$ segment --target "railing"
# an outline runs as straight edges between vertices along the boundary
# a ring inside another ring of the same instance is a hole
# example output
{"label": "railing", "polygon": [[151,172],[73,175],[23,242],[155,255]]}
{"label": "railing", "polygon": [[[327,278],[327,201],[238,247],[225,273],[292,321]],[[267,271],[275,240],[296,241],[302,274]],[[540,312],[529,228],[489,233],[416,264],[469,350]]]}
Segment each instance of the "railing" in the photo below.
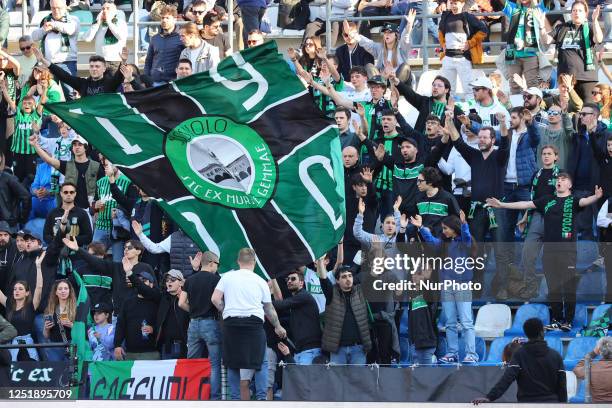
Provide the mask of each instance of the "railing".
{"label": "railing", "polygon": [[[330,17],[332,8],[331,4],[333,0],[327,0],[326,7],[327,10],[326,15],[325,25],[326,44],[331,44],[331,26],[333,22],[341,22],[345,20],[357,22],[362,21],[387,21],[402,20],[404,16],[395,15],[383,16],[361,17],[348,16],[344,17]],[[421,54],[423,71],[429,70],[428,53],[429,48],[439,47],[440,43],[435,43],[429,44],[429,34],[427,30],[428,19],[439,18],[442,14],[430,14],[426,12],[417,13],[417,19],[421,20],[422,39],[419,47],[425,51]],[[134,59],[134,63],[138,65],[139,47],[140,26],[159,26],[160,22],[140,22],[140,10],[139,0],[132,0],[132,7],[133,51]],[[234,15],[233,11],[234,7],[234,0],[227,0],[228,30],[228,35],[231,40],[234,36]],[[30,27],[37,27],[36,25],[28,23],[27,5],[27,1],[22,1],[22,18],[21,27],[22,35],[27,34]],[[491,12],[489,13],[472,13],[473,15],[489,17],[496,16],[504,16],[504,12]],[[571,10],[553,10],[545,14],[551,16],[569,14]],[[494,46],[505,46],[506,42],[483,42],[483,45]],[[428,10],[430,0],[422,0],[421,10]],[[89,55],[94,54],[94,52],[78,52],[82,55]],[[81,27],[87,27],[93,25],[89,23],[82,23]],[[612,11],[604,8],[600,12],[607,13]],[[188,22],[177,21],[178,26],[185,24]],[[233,51],[233,41],[230,41],[231,47],[230,52]],[[328,45],[329,50],[333,48]]]}

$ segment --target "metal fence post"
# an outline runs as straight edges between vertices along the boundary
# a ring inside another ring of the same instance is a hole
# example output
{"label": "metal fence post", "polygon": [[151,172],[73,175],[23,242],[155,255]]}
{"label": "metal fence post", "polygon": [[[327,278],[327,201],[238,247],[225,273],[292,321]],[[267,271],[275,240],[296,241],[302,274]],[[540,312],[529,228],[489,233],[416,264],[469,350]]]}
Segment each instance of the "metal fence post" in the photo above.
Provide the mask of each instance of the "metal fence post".
{"label": "metal fence post", "polygon": [[590,387],[591,377],[591,370],[592,358],[590,352],[585,358],[585,363],[584,367],[585,371],[585,397],[584,402],[587,403],[591,403],[592,399]]}
{"label": "metal fence post", "polygon": [[[331,28],[332,22],[330,21],[331,15],[331,11],[332,7],[331,0],[327,0],[326,3],[326,18],[325,22],[326,26],[326,47],[328,51],[332,49],[334,45],[335,44],[331,44]],[[342,24],[339,21],[338,24]]]}
{"label": "metal fence post", "polygon": [[[234,4],[233,0],[227,0],[227,8],[229,16],[228,17],[228,34],[230,45],[230,53],[233,53],[234,43],[234,29],[233,25],[234,21]],[[237,38],[237,42],[239,43],[239,41]]]}
{"label": "metal fence post", "polygon": [[22,2],[22,10],[21,35],[25,36],[27,32],[28,21],[29,21],[27,10],[27,0]]}
{"label": "metal fence post", "polygon": [[133,6],[132,4],[133,10],[133,43],[134,65],[138,66],[139,62],[139,57],[138,53],[139,49],[139,17],[140,19],[139,13],[140,9],[138,0],[133,0]]}
{"label": "metal fence post", "polygon": [[429,18],[429,11],[428,0],[422,0],[422,17],[421,21],[422,27],[421,26],[422,32],[422,72],[428,71],[428,58],[429,54],[428,49],[428,33],[427,26]]}

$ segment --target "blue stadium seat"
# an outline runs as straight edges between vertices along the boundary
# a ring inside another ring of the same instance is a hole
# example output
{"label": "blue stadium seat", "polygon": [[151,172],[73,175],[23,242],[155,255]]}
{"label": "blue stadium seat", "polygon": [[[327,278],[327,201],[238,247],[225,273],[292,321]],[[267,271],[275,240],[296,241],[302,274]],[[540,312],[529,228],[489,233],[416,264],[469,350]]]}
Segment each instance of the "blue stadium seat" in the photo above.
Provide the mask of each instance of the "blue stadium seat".
{"label": "blue stadium seat", "polygon": [[545,340],[549,348],[556,350],[562,357],[563,355],[563,345],[560,337],[552,336],[554,337],[552,337],[547,334],[546,333]]}
{"label": "blue stadium seat", "polygon": [[571,340],[568,346],[566,354],[564,358],[565,370],[572,370],[583,357],[590,351],[594,348],[596,344],[599,339],[595,337],[578,337]]}
{"label": "blue stadium seat", "polygon": [[512,341],[513,337],[509,336],[505,336],[507,337],[502,337],[494,339],[490,346],[488,355],[485,361],[484,360],[484,365],[497,365],[502,363],[503,350],[506,345]]}
{"label": "blue stadium seat", "polygon": [[582,240],[577,240],[577,263],[576,267],[577,271],[583,271],[590,267],[593,263],[599,257],[599,253],[598,242]]}
{"label": "blue stadium seat", "polygon": [[[475,337],[475,350],[479,357],[479,361],[483,361],[485,359],[486,351],[486,345],[482,337]],[[465,349],[465,339],[461,336],[459,338],[459,359],[460,363],[466,356]]]}
{"label": "blue stadium seat", "polygon": [[584,403],[585,395],[585,381],[583,380],[578,380],[578,386],[576,394],[571,398],[569,400],[570,403]]}
{"label": "blue stadium seat", "polygon": [[596,307],[596,309],[594,310],[590,321],[596,320],[602,317],[612,305],[612,304],[604,304]]}
{"label": "blue stadium seat", "polygon": [[576,334],[584,327],[588,324],[588,312],[586,304],[578,303],[576,305],[575,314],[572,325],[572,329],[570,332],[556,331],[551,331],[546,333],[546,337],[554,337],[552,336],[561,337],[576,337]]}
{"label": "blue stadium seat", "polygon": [[531,318],[537,317],[546,325],[550,323],[550,316],[548,306],[543,304],[525,304],[520,306],[516,313],[512,327],[504,332],[504,336],[524,336],[523,329],[522,327],[525,321]]}

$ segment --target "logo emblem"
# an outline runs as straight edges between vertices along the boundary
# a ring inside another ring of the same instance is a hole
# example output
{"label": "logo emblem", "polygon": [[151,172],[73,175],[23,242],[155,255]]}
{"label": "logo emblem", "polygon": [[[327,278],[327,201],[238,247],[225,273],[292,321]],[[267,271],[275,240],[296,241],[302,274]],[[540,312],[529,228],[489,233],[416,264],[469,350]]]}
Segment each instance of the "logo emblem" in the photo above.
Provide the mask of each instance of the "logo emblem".
{"label": "logo emblem", "polygon": [[249,126],[237,123],[227,118],[218,116],[204,116],[189,119],[181,123],[168,134],[165,143],[166,153],[176,173],[188,190],[196,197],[205,201],[233,208],[262,208],[273,194],[277,179],[277,169],[271,152],[265,141]]}

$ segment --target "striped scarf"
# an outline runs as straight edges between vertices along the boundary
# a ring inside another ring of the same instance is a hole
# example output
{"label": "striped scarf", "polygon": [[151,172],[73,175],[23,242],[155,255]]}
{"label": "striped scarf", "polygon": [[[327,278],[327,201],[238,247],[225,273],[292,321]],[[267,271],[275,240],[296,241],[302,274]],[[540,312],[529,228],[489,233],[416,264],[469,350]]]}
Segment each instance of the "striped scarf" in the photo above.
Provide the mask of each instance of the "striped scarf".
{"label": "striped scarf", "polygon": [[[104,36],[104,44],[106,45],[110,45],[115,44],[119,41],[118,39],[109,28],[107,21],[103,21],[101,26],[107,28],[105,33]],[[116,16],[115,15],[111,21],[114,25],[116,25],[118,21]]]}
{"label": "striped scarf", "polygon": [[[53,33],[61,34],[62,44],[62,48],[66,48],[65,52],[69,51],[70,45],[69,36],[56,30],[52,30]],[[54,21],[52,15],[49,15],[42,19],[40,26],[41,28],[46,22],[50,22]],[[45,43],[46,37],[49,33],[45,33],[41,41],[41,51],[44,56],[45,54]],[[69,16],[65,15],[61,18],[60,22],[64,23],[68,23],[68,17]]]}

